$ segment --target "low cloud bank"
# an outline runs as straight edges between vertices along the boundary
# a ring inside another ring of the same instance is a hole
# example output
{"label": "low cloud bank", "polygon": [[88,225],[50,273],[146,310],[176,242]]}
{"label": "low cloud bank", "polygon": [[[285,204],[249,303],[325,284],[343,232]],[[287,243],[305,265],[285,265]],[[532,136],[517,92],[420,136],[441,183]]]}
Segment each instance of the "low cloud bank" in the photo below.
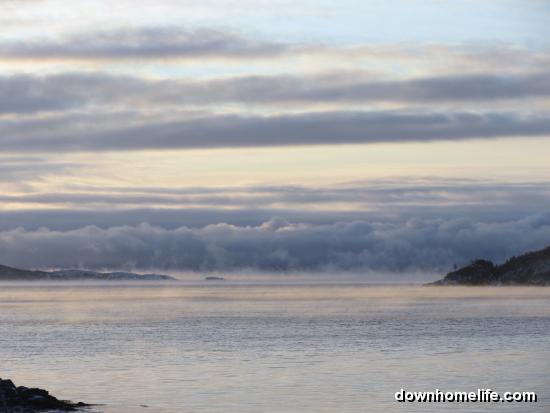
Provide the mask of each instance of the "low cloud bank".
{"label": "low cloud bank", "polygon": [[144,223],[136,226],[121,226],[104,229],[93,226],[64,231],[18,229],[0,232],[0,263],[23,267],[78,267],[94,269],[153,269],[169,271],[235,271],[247,269],[262,271],[316,271],[389,272],[448,271],[454,264],[461,265],[480,256],[500,262],[510,256],[550,244],[550,214],[537,214],[518,220],[494,223],[478,222],[468,219],[414,219],[398,222],[378,222],[358,221],[323,224],[290,223],[282,218],[274,218],[257,226],[236,226],[223,223],[196,228],[181,227],[174,229],[167,229]]}

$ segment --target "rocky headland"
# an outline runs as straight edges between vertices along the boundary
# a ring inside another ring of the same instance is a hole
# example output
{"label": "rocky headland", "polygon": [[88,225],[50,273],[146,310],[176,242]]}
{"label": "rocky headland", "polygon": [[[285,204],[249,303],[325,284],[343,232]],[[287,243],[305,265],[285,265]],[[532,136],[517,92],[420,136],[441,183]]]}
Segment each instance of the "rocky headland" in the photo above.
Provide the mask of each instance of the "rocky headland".
{"label": "rocky headland", "polygon": [[60,400],[50,394],[45,390],[37,388],[29,388],[22,386],[17,386],[9,379],[4,380],[0,378],[0,413],[31,413],[51,411],[75,411],[83,407],[90,406],[84,403],[74,403],[70,401]]}
{"label": "rocky headland", "polygon": [[496,265],[490,261],[481,259],[475,260],[466,266],[449,273],[442,279],[427,285],[527,285],[550,286],[550,246],[538,251],[532,252],[508,259],[504,264]]}

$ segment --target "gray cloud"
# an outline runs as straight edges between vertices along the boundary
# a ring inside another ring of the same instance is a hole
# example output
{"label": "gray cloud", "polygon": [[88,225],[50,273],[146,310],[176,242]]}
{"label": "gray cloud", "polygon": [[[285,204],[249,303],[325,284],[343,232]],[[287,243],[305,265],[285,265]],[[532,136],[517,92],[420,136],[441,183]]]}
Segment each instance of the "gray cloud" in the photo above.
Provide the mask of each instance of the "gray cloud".
{"label": "gray cloud", "polygon": [[452,204],[389,206],[385,208],[372,210],[367,208],[344,210],[331,209],[317,210],[310,208],[249,208],[187,207],[155,208],[124,207],[108,208],[86,207],[78,209],[73,207],[43,208],[39,207],[13,210],[8,209],[0,211],[0,231],[15,229],[19,227],[29,230],[36,230],[44,227],[61,231],[77,229],[90,224],[104,229],[122,225],[135,226],[144,222],[167,229],[174,229],[182,226],[197,228],[212,224],[226,223],[238,226],[257,226],[275,216],[281,216],[290,221],[311,224],[331,224],[336,222],[369,221],[398,222],[414,218],[447,220],[459,217],[479,221],[496,223],[521,219],[526,216],[535,215],[547,209],[545,204],[527,202],[503,203],[496,205],[492,202],[482,203]]}
{"label": "gray cloud", "polygon": [[40,77],[28,75],[12,75],[10,76],[0,76],[0,113],[31,113],[41,111],[59,111],[71,108],[81,107],[89,102],[90,85],[85,76],[81,76],[80,88],[83,91],[75,93],[62,86],[70,78],[64,75],[48,77]]}
{"label": "gray cloud", "polygon": [[72,186],[72,191],[56,193],[30,193],[18,195],[0,195],[0,202],[24,204],[69,204],[76,208],[83,208],[92,205],[147,207],[153,205],[168,206],[166,207],[192,205],[207,207],[235,207],[244,208],[251,207],[274,208],[279,207],[293,208],[315,204],[317,208],[323,207],[330,209],[335,204],[346,204],[351,207],[360,209],[364,207],[385,209],[402,206],[475,205],[481,204],[499,206],[517,204],[518,200],[543,209],[544,205],[550,204],[550,182],[534,182],[514,183],[468,180],[447,180],[428,177],[420,180],[403,179],[348,183],[319,187],[297,185],[289,186],[256,186],[205,188],[151,188]]}
{"label": "gray cloud", "polygon": [[0,231],[11,230],[21,227],[33,231],[45,227],[59,231],[73,230],[85,226],[92,225],[105,229],[115,226],[136,226],[144,222],[167,229],[173,229],[183,226],[194,228],[198,228],[215,223],[223,222],[238,226],[257,226],[274,216],[281,215],[294,221],[313,224],[326,224],[335,222],[365,219],[371,215],[364,211],[322,211],[258,208],[237,208],[233,209],[215,208],[195,208],[191,207],[181,208],[126,208],[122,207],[113,209],[87,208],[80,209],[68,208],[43,209],[39,208],[10,210],[0,210]]}
{"label": "gray cloud", "polygon": [[160,105],[178,106],[229,103],[258,104],[301,103],[390,102],[417,103],[451,101],[487,101],[503,99],[522,99],[530,97],[550,97],[550,75],[546,73],[523,75],[506,75],[484,74],[461,76],[441,76],[393,81],[372,81],[360,73],[317,76],[255,76],[203,81],[177,80],[150,80],[133,77],[96,74],[73,73],[47,76],[16,75],[0,77],[0,113],[30,113],[40,111],[57,111],[93,105],[110,106],[144,105],[150,107]]}
{"label": "gray cloud", "polygon": [[125,119],[114,114],[105,115],[105,119],[81,115],[41,119],[0,121],[4,131],[0,141],[0,149],[12,152],[91,151],[157,149],[223,148],[277,146],[390,142],[450,140],[550,135],[550,117],[545,113],[526,116],[512,113],[414,113],[403,111],[374,111],[370,112],[329,112],[271,116],[252,116],[210,115],[181,121],[159,122],[143,120],[139,117]]}
{"label": "gray cloud", "polygon": [[[7,60],[50,60],[71,62],[75,60],[92,61],[156,60],[221,58],[228,59],[278,58],[283,55],[322,54],[330,58],[360,58],[425,63],[424,60],[439,61],[440,66],[457,65],[469,71],[473,68],[493,68],[512,67],[531,70],[536,66],[544,70],[548,63],[549,57],[546,50],[532,51],[513,44],[494,43],[483,47],[472,47],[472,44],[450,46],[445,44],[413,45],[394,44],[376,45],[364,44],[336,47],[318,43],[303,43],[295,44],[266,40],[259,40],[257,33],[242,34],[236,31],[226,29],[204,28],[183,29],[179,27],[153,27],[121,27],[106,31],[87,32],[68,34],[56,37],[47,37],[19,40],[8,40],[0,41],[0,58]],[[30,23],[23,19],[22,24]]]}
{"label": "gray cloud", "polygon": [[28,41],[6,42],[0,43],[0,56],[4,59],[67,59],[71,60],[128,59],[152,59],[211,57],[245,57],[249,58],[278,55],[290,47],[272,42],[264,42],[250,38],[245,38],[233,32],[210,29],[183,30],[176,28],[139,28],[137,29],[119,29],[110,31],[76,34],[63,37]]}
{"label": "gray cloud", "polygon": [[48,176],[62,174],[81,167],[82,165],[70,162],[54,162],[41,157],[4,157],[0,156],[0,183],[6,183],[23,184],[27,181],[39,181]]}
{"label": "gray cloud", "polygon": [[290,223],[281,218],[274,218],[257,226],[237,226],[226,224],[209,225],[201,228],[180,227],[170,230],[145,224],[134,226],[119,226],[106,229],[90,226],[68,231],[54,231],[48,230],[28,231],[21,229],[0,232],[0,262],[11,265],[39,267],[129,268],[170,270],[221,271],[251,269],[265,271],[383,271],[392,272],[425,271],[445,271],[455,263],[462,264],[479,256],[500,261],[511,255],[547,245],[550,240],[550,215],[542,214],[518,220],[495,223],[479,222],[468,219],[414,219],[398,222],[352,221],[321,225]]}

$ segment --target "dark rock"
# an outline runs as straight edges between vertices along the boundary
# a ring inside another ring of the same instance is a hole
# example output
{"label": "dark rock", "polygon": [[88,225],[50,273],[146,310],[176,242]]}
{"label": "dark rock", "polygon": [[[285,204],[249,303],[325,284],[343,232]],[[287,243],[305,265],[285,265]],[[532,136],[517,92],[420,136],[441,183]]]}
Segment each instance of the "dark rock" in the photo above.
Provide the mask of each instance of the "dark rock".
{"label": "dark rock", "polygon": [[524,254],[520,256],[511,258],[501,265],[494,265],[492,262],[484,260],[477,260],[462,268],[449,273],[442,279],[427,285],[529,285],[550,286],[550,247],[541,250]]}
{"label": "dark rock", "polygon": [[68,401],[60,400],[50,394],[45,390],[37,388],[29,388],[22,386],[16,387],[11,380],[2,380],[0,377],[0,413],[32,413],[49,410],[74,411],[79,408],[89,406],[83,402],[75,403]]}
{"label": "dark rock", "polygon": [[434,283],[436,285],[450,285],[457,284],[478,285],[482,285],[496,281],[495,266],[492,262],[485,260],[475,260],[469,265],[447,274],[445,278]]}

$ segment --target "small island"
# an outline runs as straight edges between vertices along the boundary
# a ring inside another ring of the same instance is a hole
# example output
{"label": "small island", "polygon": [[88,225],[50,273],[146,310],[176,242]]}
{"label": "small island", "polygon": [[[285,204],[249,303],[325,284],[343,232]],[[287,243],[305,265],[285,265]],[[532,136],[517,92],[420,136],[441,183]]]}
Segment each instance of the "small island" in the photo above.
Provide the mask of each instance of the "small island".
{"label": "small island", "polygon": [[138,274],[130,272],[99,272],[87,270],[73,269],[68,269],[51,271],[31,270],[20,269],[8,266],[0,265],[0,281],[36,281],[49,280],[62,281],[69,280],[73,281],[77,280],[124,281],[130,280],[157,281],[175,280],[176,279],[167,275],[153,274]]}
{"label": "small island", "polygon": [[52,411],[75,411],[79,409],[90,405],[81,402],[75,403],[70,401],[60,400],[53,396],[47,391],[39,388],[30,388],[22,386],[17,386],[9,379],[4,380],[0,378],[0,413],[8,413],[12,412],[29,413]]}
{"label": "small island", "polygon": [[224,277],[216,276],[206,276],[204,279],[207,281],[225,281],[225,279]]}
{"label": "small island", "polygon": [[426,285],[444,286],[449,285],[469,285],[473,286],[494,285],[521,285],[550,286],[550,246],[541,250],[527,253],[519,256],[508,259],[504,264],[496,265],[490,261],[481,259],[475,260],[466,266],[449,273],[442,279]]}

